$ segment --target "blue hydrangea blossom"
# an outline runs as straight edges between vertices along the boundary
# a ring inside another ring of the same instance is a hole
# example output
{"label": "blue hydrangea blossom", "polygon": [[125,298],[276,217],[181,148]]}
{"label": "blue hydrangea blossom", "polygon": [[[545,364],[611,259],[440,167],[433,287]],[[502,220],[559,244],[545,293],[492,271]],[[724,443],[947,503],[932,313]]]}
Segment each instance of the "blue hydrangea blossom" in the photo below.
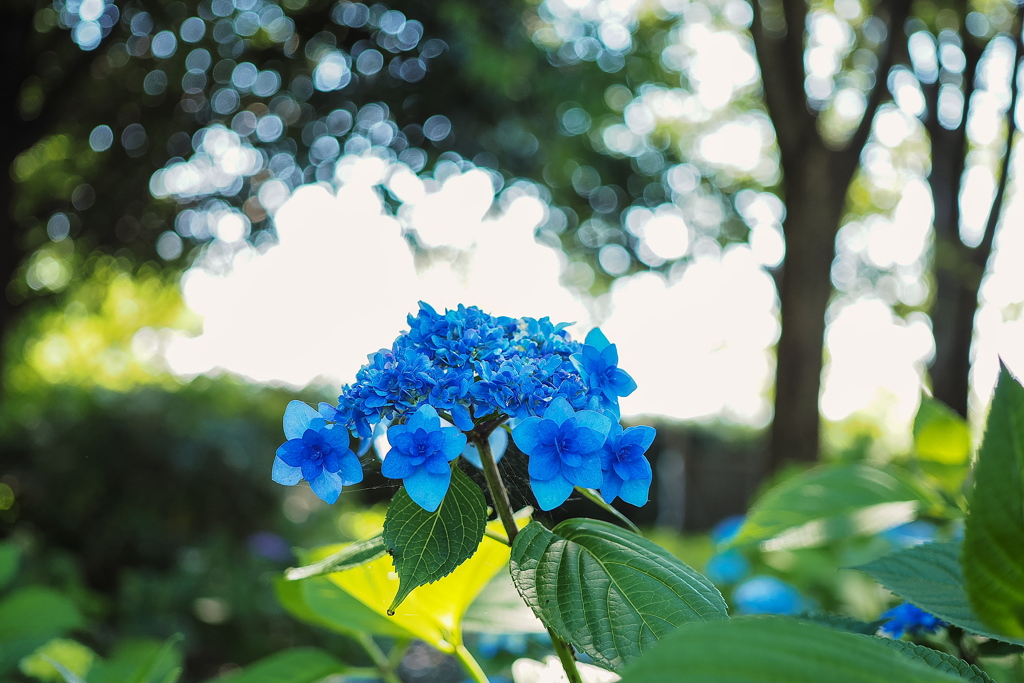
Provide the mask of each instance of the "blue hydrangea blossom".
{"label": "blue hydrangea blossom", "polygon": [[338,498],[344,486],[362,482],[363,474],[358,458],[349,448],[349,434],[347,430],[327,423],[317,411],[301,401],[293,401],[287,406],[283,422],[285,436],[289,440],[277,450],[271,477],[275,482],[286,485],[294,485],[304,479],[309,482],[314,493],[325,502],[333,504]]}
{"label": "blue hydrangea blossom", "polygon": [[387,431],[387,437],[391,447],[382,464],[381,471],[384,476],[396,479],[402,479],[409,497],[426,510],[433,512],[439,507],[450,485],[451,471],[449,463],[461,454],[467,443],[467,437],[457,427],[442,427],[439,415],[430,404],[423,404],[405,424],[392,425]]}
{"label": "blue hydrangea blossom", "polygon": [[899,639],[905,634],[932,633],[947,625],[944,621],[910,603],[903,603],[883,613],[879,618],[891,620],[880,628],[883,634],[895,639]]}
{"label": "blue hydrangea blossom", "polygon": [[635,426],[623,430],[619,424],[613,422],[601,453],[603,476],[603,481],[600,488],[602,497],[610,504],[617,497],[637,507],[647,504],[652,477],[652,469],[644,454],[650,447],[655,437],[655,429],[645,426]]}
{"label": "blue hydrangea blossom", "polygon": [[542,510],[549,510],[563,503],[575,487],[599,488],[603,481],[601,450],[611,428],[611,419],[595,411],[575,411],[564,397],[555,398],[541,417],[530,416],[513,429],[513,439],[520,450],[530,456],[528,469],[532,488]]}
{"label": "blue hydrangea blossom", "polygon": [[[421,302],[418,313],[408,316],[409,329],[397,337],[391,347],[372,353],[351,384],[343,386],[336,405],[320,403],[318,415],[307,406],[301,408],[305,426],[318,418],[314,433],[332,436],[340,442],[350,434],[360,438],[359,455],[363,455],[387,425],[389,437],[406,432],[414,419],[425,420],[432,414],[437,421],[437,429],[420,426],[425,433],[461,434],[462,444],[500,435],[515,422],[535,424],[542,419],[567,432],[560,437],[566,442],[577,439],[576,450],[564,451],[555,462],[545,451],[536,456],[526,451],[535,493],[545,510],[563,502],[574,486],[605,489],[606,496],[635,503],[646,498],[650,468],[643,455],[653,431],[614,431],[617,441],[610,460],[603,462],[601,452],[619,414],[618,398],[632,392],[636,384],[618,365],[617,351],[598,328],[590,332],[585,345],[571,339],[565,323],[555,324],[547,318],[514,318],[490,315],[477,308],[461,306],[441,313]],[[447,488],[441,468],[457,456],[445,440],[440,455],[414,465],[400,454],[381,470],[385,476],[404,480],[417,502],[438,503]],[[294,484],[302,475],[295,470],[316,445],[313,436],[300,454],[297,445],[287,446],[287,459],[275,464],[275,480]],[[469,462],[480,467],[478,454],[470,448],[463,452]],[[402,445],[392,451],[409,454],[403,437],[397,437]],[[426,448],[436,436],[428,436],[418,447]],[[494,454],[500,457],[501,446],[492,443]],[[442,418],[456,427],[440,427]],[[584,429],[570,439],[567,433]],[[425,406],[431,410],[415,418]]]}

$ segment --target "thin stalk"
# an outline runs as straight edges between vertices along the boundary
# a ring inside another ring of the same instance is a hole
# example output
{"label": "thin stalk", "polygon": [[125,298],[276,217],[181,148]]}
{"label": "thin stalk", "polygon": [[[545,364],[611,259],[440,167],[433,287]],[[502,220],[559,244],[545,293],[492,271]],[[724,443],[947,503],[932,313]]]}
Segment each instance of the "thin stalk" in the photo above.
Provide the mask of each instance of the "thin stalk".
{"label": "thin stalk", "polygon": [[552,644],[562,666],[566,673],[569,683],[582,683],[582,678],[576,665],[576,660],[571,645],[557,636],[551,628],[547,628],[548,632],[552,640]]}
{"label": "thin stalk", "polygon": [[457,645],[453,654],[460,663],[473,681],[477,683],[489,683],[487,676],[468,650],[461,644]]}
{"label": "thin stalk", "polygon": [[380,648],[369,634],[365,633],[358,633],[356,638],[372,659],[379,675],[387,683],[401,683],[400,679],[397,675],[394,667],[388,657]]}
{"label": "thin stalk", "polygon": [[515,520],[507,490],[504,485],[489,445],[487,437],[479,437],[474,439],[479,453],[486,481],[496,510],[506,532],[509,544],[513,542],[518,531],[518,527]]}
{"label": "thin stalk", "polygon": [[[518,532],[517,526],[507,492],[489,446],[488,439],[484,436],[475,439],[486,479],[494,505],[506,531],[510,545],[514,540]],[[571,645],[556,634],[552,629],[548,628],[548,632],[552,640],[553,646],[566,673],[569,683],[582,683],[582,678],[577,668],[574,654]]]}

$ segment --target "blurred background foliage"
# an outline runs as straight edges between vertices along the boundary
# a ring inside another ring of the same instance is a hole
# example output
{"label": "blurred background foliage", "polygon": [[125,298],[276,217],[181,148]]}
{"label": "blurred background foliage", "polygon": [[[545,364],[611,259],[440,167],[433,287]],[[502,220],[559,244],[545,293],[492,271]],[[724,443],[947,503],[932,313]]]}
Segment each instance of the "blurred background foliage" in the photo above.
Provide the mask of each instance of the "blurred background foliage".
{"label": "blurred background foliage", "polygon": [[[0,532],[21,550],[11,589],[42,584],[61,591],[81,614],[67,624],[85,645],[107,656],[125,636],[151,639],[136,647],[148,653],[175,633],[183,633],[187,680],[200,680],[289,645],[318,643],[360,659],[350,642],[291,620],[273,598],[272,579],[295,560],[291,548],[351,540],[365,533],[351,509],[390,497],[384,481],[371,481],[339,511],[325,510],[307,490],[274,488],[267,475],[289,390],[249,385],[227,375],[184,381],[169,374],[159,355],[172,331],[196,331],[202,323],[182,302],[178,276],[219,240],[246,239],[258,247],[274,243],[272,214],[301,185],[343,181],[338,159],[362,154],[425,177],[482,169],[496,190],[525,180],[549,207],[536,236],[571,257],[561,280],[574,291],[600,296],[619,278],[643,271],[670,272],[699,254],[734,242],[757,245],[778,286],[782,320],[773,434],[741,429],[659,424],[656,504],[635,513],[638,523],[662,529],[653,538],[714,577],[739,611],[829,609],[871,621],[887,600],[866,577],[831,569],[865,562],[913,535],[955,535],[971,434],[956,417],[968,414],[970,351],[980,287],[1001,218],[1012,194],[1010,152],[1017,126],[1021,7],[1010,2],[683,0],[621,2],[398,0],[370,5],[322,0],[7,0],[0,9],[0,167],[0,338]],[[876,295],[906,320],[929,315],[936,343],[931,388],[954,412],[923,403],[913,453],[879,452],[877,424],[833,425],[835,452],[820,453],[818,408],[826,308],[834,293]],[[788,462],[897,463],[944,502],[909,519],[905,535],[844,535],[821,547],[765,552],[726,548],[718,521],[744,511],[755,494],[804,471]],[[901,208],[926,214],[934,234],[924,259],[879,256],[863,246],[873,232],[893,230]],[[378,183],[411,248],[426,256],[440,248],[413,228],[398,171]],[[924,205],[902,203],[917,182],[929,185]],[[335,387],[311,387],[303,398],[331,400]],[[22,675],[0,649],[1,678]],[[929,424],[947,429],[929,443]]]}

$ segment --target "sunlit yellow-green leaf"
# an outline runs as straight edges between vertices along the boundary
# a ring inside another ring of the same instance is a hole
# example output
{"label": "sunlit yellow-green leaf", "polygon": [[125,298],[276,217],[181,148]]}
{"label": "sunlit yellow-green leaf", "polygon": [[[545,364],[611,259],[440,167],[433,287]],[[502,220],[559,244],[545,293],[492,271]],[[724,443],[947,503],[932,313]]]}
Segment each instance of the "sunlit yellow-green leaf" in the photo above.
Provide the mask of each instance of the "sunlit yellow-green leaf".
{"label": "sunlit yellow-green leaf", "polygon": [[[489,537],[484,537],[475,553],[449,575],[431,584],[422,586],[413,591],[403,603],[400,611],[390,618],[386,615],[400,584],[390,557],[385,556],[364,565],[328,576],[329,580],[385,618],[389,619],[418,638],[445,652],[452,652],[461,642],[461,621],[470,604],[496,574],[508,563],[511,548]],[[341,546],[330,546],[314,554],[310,559],[315,560],[338,550]],[[487,526],[493,533],[502,534],[501,522],[494,521]],[[525,525],[529,519],[519,519],[520,525]]]}
{"label": "sunlit yellow-green leaf", "polygon": [[914,421],[913,430],[915,450],[919,458],[947,465],[965,464],[970,460],[972,445],[970,430],[965,420],[944,404],[928,397],[922,397],[921,405]]}

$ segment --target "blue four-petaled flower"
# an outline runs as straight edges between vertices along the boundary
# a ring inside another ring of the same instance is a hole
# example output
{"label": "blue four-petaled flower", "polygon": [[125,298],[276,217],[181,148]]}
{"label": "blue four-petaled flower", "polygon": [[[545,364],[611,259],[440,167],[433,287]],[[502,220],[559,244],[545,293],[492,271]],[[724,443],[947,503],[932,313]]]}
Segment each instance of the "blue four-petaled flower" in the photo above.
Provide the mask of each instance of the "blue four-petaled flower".
{"label": "blue four-petaled flower", "polygon": [[644,454],[654,441],[655,429],[647,426],[634,426],[623,430],[619,423],[612,422],[608,436],[601,453],[604,478],[600,488],[602,496],[609,504],[617,497],[635,506],[642,506],[647,503],[652,479],[652,469]]}
{"label": "blue four-petaled flower", "polygon": [[617,367],[618,357],[616,345],[611,344],[599,328],[594,328],[587,336],[581,352],[573,354],[570,359],[592,391],[599,394],[604,408],[613,412],[616,418],[619,414],[618,398],[630,395],[638,386],[628,373]]}
{"label": "blue four-petaled flower", "polygon": [[532,489],[542,510],[550,510],[565,502],[575,486],[598,489],[603,483],[601,451],[612,424],[606,416],[594,411],[575,411],[565,398],[559,397],[551,402],[541,417],[529,416],[513,429],[513,439],[520,450],[530,456],[528,468]]}
{"label": "blue four-petaled flower", "polygon": [[338,498],[344,486],[362,482],[363,474],[358,458],[349,447],[349,432],[344,427],[329,425],[318,412],[305,403],[296,400],[290,402],[286,409],[283,422],[285,436],[289,440],[277,449],[271,477],[275,482],[286,485],[293,485],[304,479],[309,482],[314,493],[325,502],[333,504]]}
{"label": "blue four-petaled flower", "polygon": [[406,423],[389,427],[387,431],[387,439],[391,446],[382,464],[381,471],[384,476],[395,479],[402,479],[409,497],[426,510],[432,512],[438,508],[450,485],[451,473],[449,462],[457,458],[466,446],[467,438],[458,428],[442,426],[440,417],[433,407],[424,402]]}

